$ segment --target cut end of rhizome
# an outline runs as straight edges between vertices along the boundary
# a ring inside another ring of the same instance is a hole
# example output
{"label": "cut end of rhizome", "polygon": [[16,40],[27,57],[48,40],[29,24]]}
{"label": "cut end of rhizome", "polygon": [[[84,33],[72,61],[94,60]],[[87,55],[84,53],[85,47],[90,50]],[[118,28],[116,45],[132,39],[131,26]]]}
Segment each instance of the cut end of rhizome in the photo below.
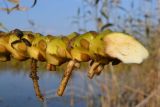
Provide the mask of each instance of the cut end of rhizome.
{"label": "cut end of rhizome", "polygon": [[104,37],[105,45],[105,52],[108,56],[119,59],[121,61],[124,63],[138,63],[136,64],[142,63],[144,59],[146,59],[149,55],[149,54],[146,48],[139,42],[131,36],[123,33],[115,32],[109,34]]}

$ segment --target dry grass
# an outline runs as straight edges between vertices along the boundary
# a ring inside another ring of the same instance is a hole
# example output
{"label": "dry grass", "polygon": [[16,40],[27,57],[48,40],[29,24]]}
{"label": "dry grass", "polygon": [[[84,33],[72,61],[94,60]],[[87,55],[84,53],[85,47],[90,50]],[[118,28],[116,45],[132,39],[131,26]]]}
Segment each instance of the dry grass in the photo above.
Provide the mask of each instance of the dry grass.
{"label": "dry grass", "polygon": [[106,70],[107,76],[102,79],[107,80],[107,84],[102,82],[100,87],[102,92],[107,94],[101,96],[101,107],[160,107],[160,41],[158,38],[157,40],[159,32],[157,31],[153,37],[150,42],[151,45],[149,51],[150,49],[150,56],[143,64],[139,65],[132,65],[126,66],[128,65],[122,65],[122,64],[115,67],[114,68],[116,69],[111,68]]}

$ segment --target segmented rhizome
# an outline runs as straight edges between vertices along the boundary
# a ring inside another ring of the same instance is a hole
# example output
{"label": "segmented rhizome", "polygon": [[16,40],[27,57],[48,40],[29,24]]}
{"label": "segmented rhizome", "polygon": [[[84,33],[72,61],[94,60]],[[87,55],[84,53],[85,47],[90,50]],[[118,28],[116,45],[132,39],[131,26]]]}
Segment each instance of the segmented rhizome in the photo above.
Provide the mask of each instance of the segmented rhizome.
{"label": "segmented rhizome", "polygon": [[[59,87],[57,93],[58,95],[62,95],[73,70],[75,67],[79,67],[81,62],[90,62],[90,68],[88,72],[88,77],[92,79],[95,74],[99,75],[103,69],[105,65],[111,63],[115,65],[121,62],[124,63],[140,63],[148,57],[148,51],[135,39],[130,35],[118,32],[113,32],[109,30],[104,31],[99,33],[92,31],[83,34],[73,33],[67,36],[54,36],[50,35],[44,36],[39,33],[35,33],[27,31],[20,31],[18,28],[8,33],[4,32],[0,32],[0,61],[8,61],[12,58],[22,61],[24,61],[28,59],[32,59],[31,69],[32,67],[31,74],[32,80],[36,81],[38,78],[36,75],[36,61],[42,61],[47,63],[47,70],[55,70],[56,66],[59,66],[64,63],[68,63]],[[42,97],[39,93],[37,88],[35,84],[34,86],[36,93],[36,95],[42,99]]]}

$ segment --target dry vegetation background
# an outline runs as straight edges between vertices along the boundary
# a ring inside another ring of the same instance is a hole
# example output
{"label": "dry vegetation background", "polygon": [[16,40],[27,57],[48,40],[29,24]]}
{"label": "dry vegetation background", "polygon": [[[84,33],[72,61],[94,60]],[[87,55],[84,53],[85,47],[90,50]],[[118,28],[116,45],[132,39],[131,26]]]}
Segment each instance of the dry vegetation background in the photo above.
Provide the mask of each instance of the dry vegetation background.
{"label": "dry vegetation background", "polygon": [[[138,65],[127,65],[121,64],[117,66],[111,67],[112,66],[107,66],[104,73],[98,78],[94,78],[94,84],[88,81],[88,92],[87,96],[88,100],[88,107],[94,107],[95,98],[94,100],[95,87],[99,87],[101,94],[97,97],[100,103],[99,107],[160,107],[160,40],[159,36],[160,32],[160,0],[83,0],[84,9],[80,8],[77,10],[77,14],[73,18],[73,24],[77,24],[79,32],[86,32],[89,26],[86,24],[91,20],[97,31],[100,31],[109,28],[115,31],[119,31],[128,33],[133,35],[142,42],[149,51],[150,55],[148,59],[143,62],[145,63]],[[14,67],[16,62],[11,62],[11,66],[15,69],[22,69],[19,67]],[[18,6],[13,8],[20,11],[21,11],[21,8],[18,9],[19,4],[18,0],[12,0],[17,2]],[[1,69],[5,69],[6,62],[0,65]],[[6,7],[5,9],[3,8],[4,11],[11,12],[9,9],[11,7]],[[1,28],[4,29],[5,27],[1,25]],[[26,8],[22,8],[23,11]],[[73,107],[73,102],[71,104]],[[33,6],[36,4],[35,2]]]}

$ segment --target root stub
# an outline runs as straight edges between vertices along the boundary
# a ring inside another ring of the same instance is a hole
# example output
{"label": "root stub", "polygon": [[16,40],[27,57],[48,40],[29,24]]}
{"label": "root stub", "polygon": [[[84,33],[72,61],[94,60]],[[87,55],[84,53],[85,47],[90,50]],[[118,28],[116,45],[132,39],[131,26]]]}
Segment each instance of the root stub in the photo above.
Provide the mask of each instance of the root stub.
{"label": "root stub", "polygon": [[100,75],[103,69],[104,69],[104,65],[100,65],[96,68],[95,73],[96,75]]}
{"label": "root stub", "polygon": [[88,76],[91,80],[93,78],[96,73],[96,68],[101,64],[98,62],[94,62],[91,67],[89,71],[88,72]]}
{"label": "root stub", "polygon": [[60,96],[62,96],[66,87],[69,80],[71,76],[73,70],[75,66],[76,62],[75,60],[71,60],[71,62],[70,60],[67,66],[67,69],[65,71],[63,76],[59,87],[57,91],[57,94]]}
{"label": "root stub", "polygon": [[39,100],[43,102],[44,100],[44,98],[42,94],[41,93],[39,86],[38,80],[32,80],[33,82],[34,88],[36,95],[37,96]]}
{"label": "root stub", "polygon": [[36,95],[40,101],[44,101],[44,98],[40,90],[38,80],[39,79],[37,75],[37,60],[33,59],[31,59],[31,71],[30,76],[32,80],[34,88],[34,90],[36,94]]}
{"label": "root stub", "polygon": [[47,64],[47,68],[46,66],[47,70],[52,71],[56,71],[56,66],[51,64]]}

